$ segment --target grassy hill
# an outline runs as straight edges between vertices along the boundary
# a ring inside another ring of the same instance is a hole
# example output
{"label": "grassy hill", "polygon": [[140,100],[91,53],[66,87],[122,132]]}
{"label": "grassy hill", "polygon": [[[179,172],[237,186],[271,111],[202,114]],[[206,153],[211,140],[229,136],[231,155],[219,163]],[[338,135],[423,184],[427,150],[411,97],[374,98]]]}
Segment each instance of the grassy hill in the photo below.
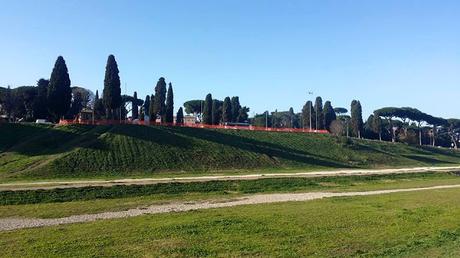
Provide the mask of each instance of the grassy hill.
{"label": "grassy hill", "polygon": [[0,181],[15,178],[42,178],[132,176],[147,176],[166,171],[173,172],[185,171],[190,172],[242,170],[295,169],[355,168],[414,166],[460,164],[460,153],[449,150],[426,147],[418,147],[399,144],[341,138],[324,135],[228,130],[203,129],[154,126],[150,127],[133,125],[99,126],[76,125],[55,127],[26,124],[0,124]]}

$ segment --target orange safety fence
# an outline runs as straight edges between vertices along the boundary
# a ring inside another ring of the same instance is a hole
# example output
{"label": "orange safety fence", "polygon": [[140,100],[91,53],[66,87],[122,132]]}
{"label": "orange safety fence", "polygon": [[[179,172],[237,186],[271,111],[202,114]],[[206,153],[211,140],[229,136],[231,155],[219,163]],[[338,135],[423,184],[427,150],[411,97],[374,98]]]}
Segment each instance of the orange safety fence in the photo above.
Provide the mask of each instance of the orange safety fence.
{"label": "orange safety fence", "polygon": [[123,124],[146,125],[173,126],[180,127],[202,128],[215,129],[229,129],[240,130],[261,131],[284,132],[307,133],[317,133],[326,134],[329,132],[326,130],[320,130],[296,128],[279,128],[261,127],[249,125],[248,126],[226,125],[210,125],[202,124],[194,123],[196,124],[189,123],[185,124],[167,123],[162,123],[150,121],[148,122],[137,120],[132,121],[130,120],[93,120],[95,121],[87,120],[65,120],[61,119],[59,122],[59,125],[86,124],[84,125],[116,125]]}

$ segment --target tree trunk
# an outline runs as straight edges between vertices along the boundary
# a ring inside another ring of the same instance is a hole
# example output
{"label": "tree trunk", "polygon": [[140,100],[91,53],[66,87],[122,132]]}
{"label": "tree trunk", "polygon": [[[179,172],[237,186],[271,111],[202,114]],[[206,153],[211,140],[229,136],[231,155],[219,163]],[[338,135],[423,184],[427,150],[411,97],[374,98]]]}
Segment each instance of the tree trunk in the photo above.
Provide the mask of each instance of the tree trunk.
{"label": "tree trunk", "polygon": [[433,125],[433,129],[432,136],[433,137],[432,146],[435,146],[436,144],[436,125]]}
{"label": "tree trunk", "polygon": [[421,147],[422,143],[422,132],[420,128],[419,129],[419,144]]}

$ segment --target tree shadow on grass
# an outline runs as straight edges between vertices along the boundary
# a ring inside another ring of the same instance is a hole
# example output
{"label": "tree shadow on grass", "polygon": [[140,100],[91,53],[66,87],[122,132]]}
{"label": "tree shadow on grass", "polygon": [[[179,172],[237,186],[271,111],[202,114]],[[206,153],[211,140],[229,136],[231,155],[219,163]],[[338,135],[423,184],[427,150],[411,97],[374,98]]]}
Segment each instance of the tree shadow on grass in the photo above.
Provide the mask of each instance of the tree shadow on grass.
{"label": "tree shadow on grass", "polygon": [[[47,128],[44,130],[40,129],[30,133],[34,135],[15,144],[6,150],[7,151],[29,156],[50,155],[66,152],[79,147],[89,147],[95,149],[102,149],[106,148],[105,144],[97,138],[106,131],[107,131],[109,127],[98,127],[86,125],[71,125],[73,126]],[[22,126],[29,126],[27,125],[19,125]]]}
{"label": "tree shadow on grass", "polygon": [[424,156],[416,155],[404,154],[400,156],[402,156],[407,158],[410,159],[426,163],[434,165],[439,164],[455,164],[455,162],[446,161],[444,160],[440,160],[435,158]]}
{"label": "tree shadow on grass", "polygon": [[286,160],[297,163],[299,165],[313,165],[336,168],[350,168],[353,166],[343,163],[339,163],[317,155],[297,150],[284,146],[278,144],[265,142],[240,136],[237,135],[219,132],[218,130],[195,128],[171,128],[176,134],[180,134],[195,138],[220,144],[247,151],[265,155],[273,159],[277,158]]}
{"label": "tree shadow on grass", "polygon": [[[454,164],[455,162],[446,161],[444,160],[438,159],[434,157],[428,157],[428,155],[433,155],[432,149],[428,148],[418,149],[420,147],[410,146],[412,154],[396,153],[387,151],[374,147],[370,145],[365,145],[358,142],[354,143],[359,146],[357,149],[361,150],[368,151],[378,152],[382,154],[394,157],[402,157],[413,160],[430,164]],[[437,154],[446,155],[445,153],[441,152],[437,152]]]}
{"label": "tree shadow on grass", "polygon": [[131,125],[117,125],[109,132],[112,134],[116,134],[134,138],[145,141],[162,145],[179,148],[186,149],[190,149],[192,143],[189,139],[178,134],[173,130],[171,130],[171,127],[155,126]]}

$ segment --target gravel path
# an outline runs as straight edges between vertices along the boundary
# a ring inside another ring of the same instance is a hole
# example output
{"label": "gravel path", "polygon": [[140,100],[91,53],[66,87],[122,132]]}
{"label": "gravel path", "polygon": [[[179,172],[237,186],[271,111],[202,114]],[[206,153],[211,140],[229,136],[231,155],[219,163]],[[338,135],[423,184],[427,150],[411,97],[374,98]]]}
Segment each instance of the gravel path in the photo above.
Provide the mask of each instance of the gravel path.
{"label": "gravel path", "polygon": [[195,210],[228,207],[243,205],[271,203],[295,201],[306,201],[330,197],[374,195],[403,192],[455,188],[459,188],[460,185],[443,185],[438,186],[419,188],[400,189],[359,192],[348,192],[336,193],[324,192],[302,193],[263,194],[253,195],[234,199],[214,201],[176,203],[160,205],[153,205],[146,208],[137,208],[124,211],[108,212],[93,214],[76,215],[67,217],[51,219],[17,218],[8,218],[0,219],[0,231],[6,231],[19,229],[76,223],[87,222],[106,219],[133,217],[148,214],[153,214],[173,212],[181,212]]}
{"label": "gravel path", "polygon": [[405,168],[383,169],[352,169],[321,171],[303,172],[291,173],[276,173],[258,174],[236,175],[223,175],[207,176],[185,177],[153,178],[144,178],[134,179],[130,178],[113,180],[85,180],[63,181],[41,181],[18,183],[0,183],[0,190],[15,190],[38,189],[70,188],[92,186],[132,185],[133,184],[143,185],[152,184],[174,182],[198,182],[222,180],[253,180],[265,178],[301,177],[313,177],[336,176],[373,175],[398,174],[409,173],[442,172],[460,171],[460,166],[450,166],[448,167],[423,167]]}

